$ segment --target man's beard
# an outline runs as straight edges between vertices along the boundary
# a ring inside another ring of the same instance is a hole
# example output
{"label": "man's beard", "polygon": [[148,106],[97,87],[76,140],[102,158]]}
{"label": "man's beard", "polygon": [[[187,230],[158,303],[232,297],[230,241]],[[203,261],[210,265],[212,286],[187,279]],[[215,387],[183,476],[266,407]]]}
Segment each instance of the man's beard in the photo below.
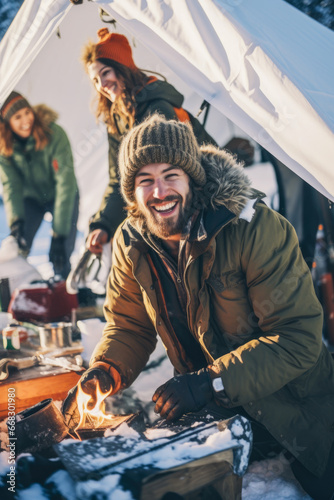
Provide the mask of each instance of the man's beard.
{"label": "man's beard", "polygon": [[[182,197],[174,195],[167,196],[163,201],[163,203],[177,201],[179,206],[179,211],[176,221],[174,217],[166,218],[158,218],[155,216],[154,209],[147,207],[144,214],[142,211],[148,231],[152,234],[161,239],[167,239],[171,236],[182,233],[190,217],[192,209],[192,196],[191,191],[189,191],[185,200],[184,206],[182,203]],[[162,200],[152,200],[152,203],[158,203]]]}

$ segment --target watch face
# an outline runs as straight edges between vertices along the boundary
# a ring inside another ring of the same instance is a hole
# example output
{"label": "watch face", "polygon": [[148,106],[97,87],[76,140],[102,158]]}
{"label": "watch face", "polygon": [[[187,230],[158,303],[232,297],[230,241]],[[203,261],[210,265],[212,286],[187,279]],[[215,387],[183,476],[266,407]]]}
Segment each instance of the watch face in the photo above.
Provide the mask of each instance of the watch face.
{"label": "watch face", "polygon": [[216,378],[212,380],[212,382],[213,388],[215,392],[219,392],[224,390],[224,386],[221,378]]}

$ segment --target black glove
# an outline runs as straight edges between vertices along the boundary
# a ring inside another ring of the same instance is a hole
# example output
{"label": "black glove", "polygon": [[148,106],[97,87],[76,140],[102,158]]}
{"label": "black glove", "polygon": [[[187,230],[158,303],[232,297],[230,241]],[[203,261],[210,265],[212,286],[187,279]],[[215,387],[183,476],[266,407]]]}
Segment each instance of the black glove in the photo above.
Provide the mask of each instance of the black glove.
{"label": "black glove", "polygon": [[91,399],[88,404],[88,409],[92,409],[96,403],[96,394],[97,382],[99,382],[100,389],[104,393],[108,393],[113,388],[114,382],[113,378],[105,371],[99,368],[90,368],[83,374],[78,383],[78,384],[69,391],[67,396],[62,405],[62,413],[63,413],[65,422],[71,431],[75,429],[79,423],[80,417],[76,399],[77,393],[77,388],[80,383],[84,392],[91,395]]}
{"label": "black glove", "polygon": [[53,264],[55,276],[58,274],[64,277],[65,268],[66,264],[65,238],[64,236],[53,236],[51,240],[51,244],[49,254],[49,261]]}
{"label": "black glove", "polygon": [[25,257],[29,254],[29,249],[26,241],[24,237],[24,221],[22,220],[18,220],[12,224],[10,228],[11,230],[10,235],[14,237],[16,240],[21,254],[25,256]]}
{"label": "black glove", "polygon": [[151,399],[156,403],[154,411],[167,420],[172,421],[177,419],[187,412],[191,412],[198,411],[206,405],[213,397],[213,392],[210,375],[206,367],[198,371],[176,376],[171,379],[157,389]]}

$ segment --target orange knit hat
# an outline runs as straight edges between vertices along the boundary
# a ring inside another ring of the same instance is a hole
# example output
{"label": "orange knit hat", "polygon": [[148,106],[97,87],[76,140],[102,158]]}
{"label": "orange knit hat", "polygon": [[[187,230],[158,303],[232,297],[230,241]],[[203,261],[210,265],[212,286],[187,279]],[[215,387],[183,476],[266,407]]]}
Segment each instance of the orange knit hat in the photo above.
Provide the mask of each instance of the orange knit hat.
{"label": "orange knit hat", "polygon": [[115,33],[109,33],[108,28],[100,28],[97,33],[100,41],[96,45],[96,50],[97,58],[105,58],[113,60],[130,68],[131,69],[137,69],[132,57],[132,51],[127,38],[123,35]]}

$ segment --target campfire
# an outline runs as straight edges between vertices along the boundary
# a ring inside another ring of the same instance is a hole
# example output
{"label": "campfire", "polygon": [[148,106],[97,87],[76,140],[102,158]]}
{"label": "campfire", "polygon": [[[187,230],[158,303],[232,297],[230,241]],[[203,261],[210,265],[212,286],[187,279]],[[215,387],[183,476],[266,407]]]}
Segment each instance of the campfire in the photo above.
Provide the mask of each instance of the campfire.
{"label": "campfire", "polygon": [[80,440],[82,431],[88,430],[101,429],[101,428],[105,429],[113,426],[118,417],[112,414],[107,414],[105,411],[105,399],[112,393],[112,386],[108,392],[103,392],[100,387],[98,380],[97,382],[94,394],[86,393],[83,389],[80,382],[78,385],[77,396],[77,404],[80,416],[80,419],[78,424],[74,431],[78,436]]}
{"label": "campfire", "polygon": [[[15,423],[17,443],[17,453],[34,453],[47,452],[54,445],[67,438],[80,441],[103,436],[106,430],[113,430],[125,422],[129,424],[135,422],[139,427],[143,425],[141,413],[122,415],[116,415],[105,413],[105,398],[112,392],[103,393],[98,385],[94,397],[84,392],[79,386],[77,397],[80,420],[75,430],[70,433],[64,421],[63,415],[55,404],[52,399],[46,399],[31,407],[15,415]],[[6,424],[12,425],[11,421]]]}

